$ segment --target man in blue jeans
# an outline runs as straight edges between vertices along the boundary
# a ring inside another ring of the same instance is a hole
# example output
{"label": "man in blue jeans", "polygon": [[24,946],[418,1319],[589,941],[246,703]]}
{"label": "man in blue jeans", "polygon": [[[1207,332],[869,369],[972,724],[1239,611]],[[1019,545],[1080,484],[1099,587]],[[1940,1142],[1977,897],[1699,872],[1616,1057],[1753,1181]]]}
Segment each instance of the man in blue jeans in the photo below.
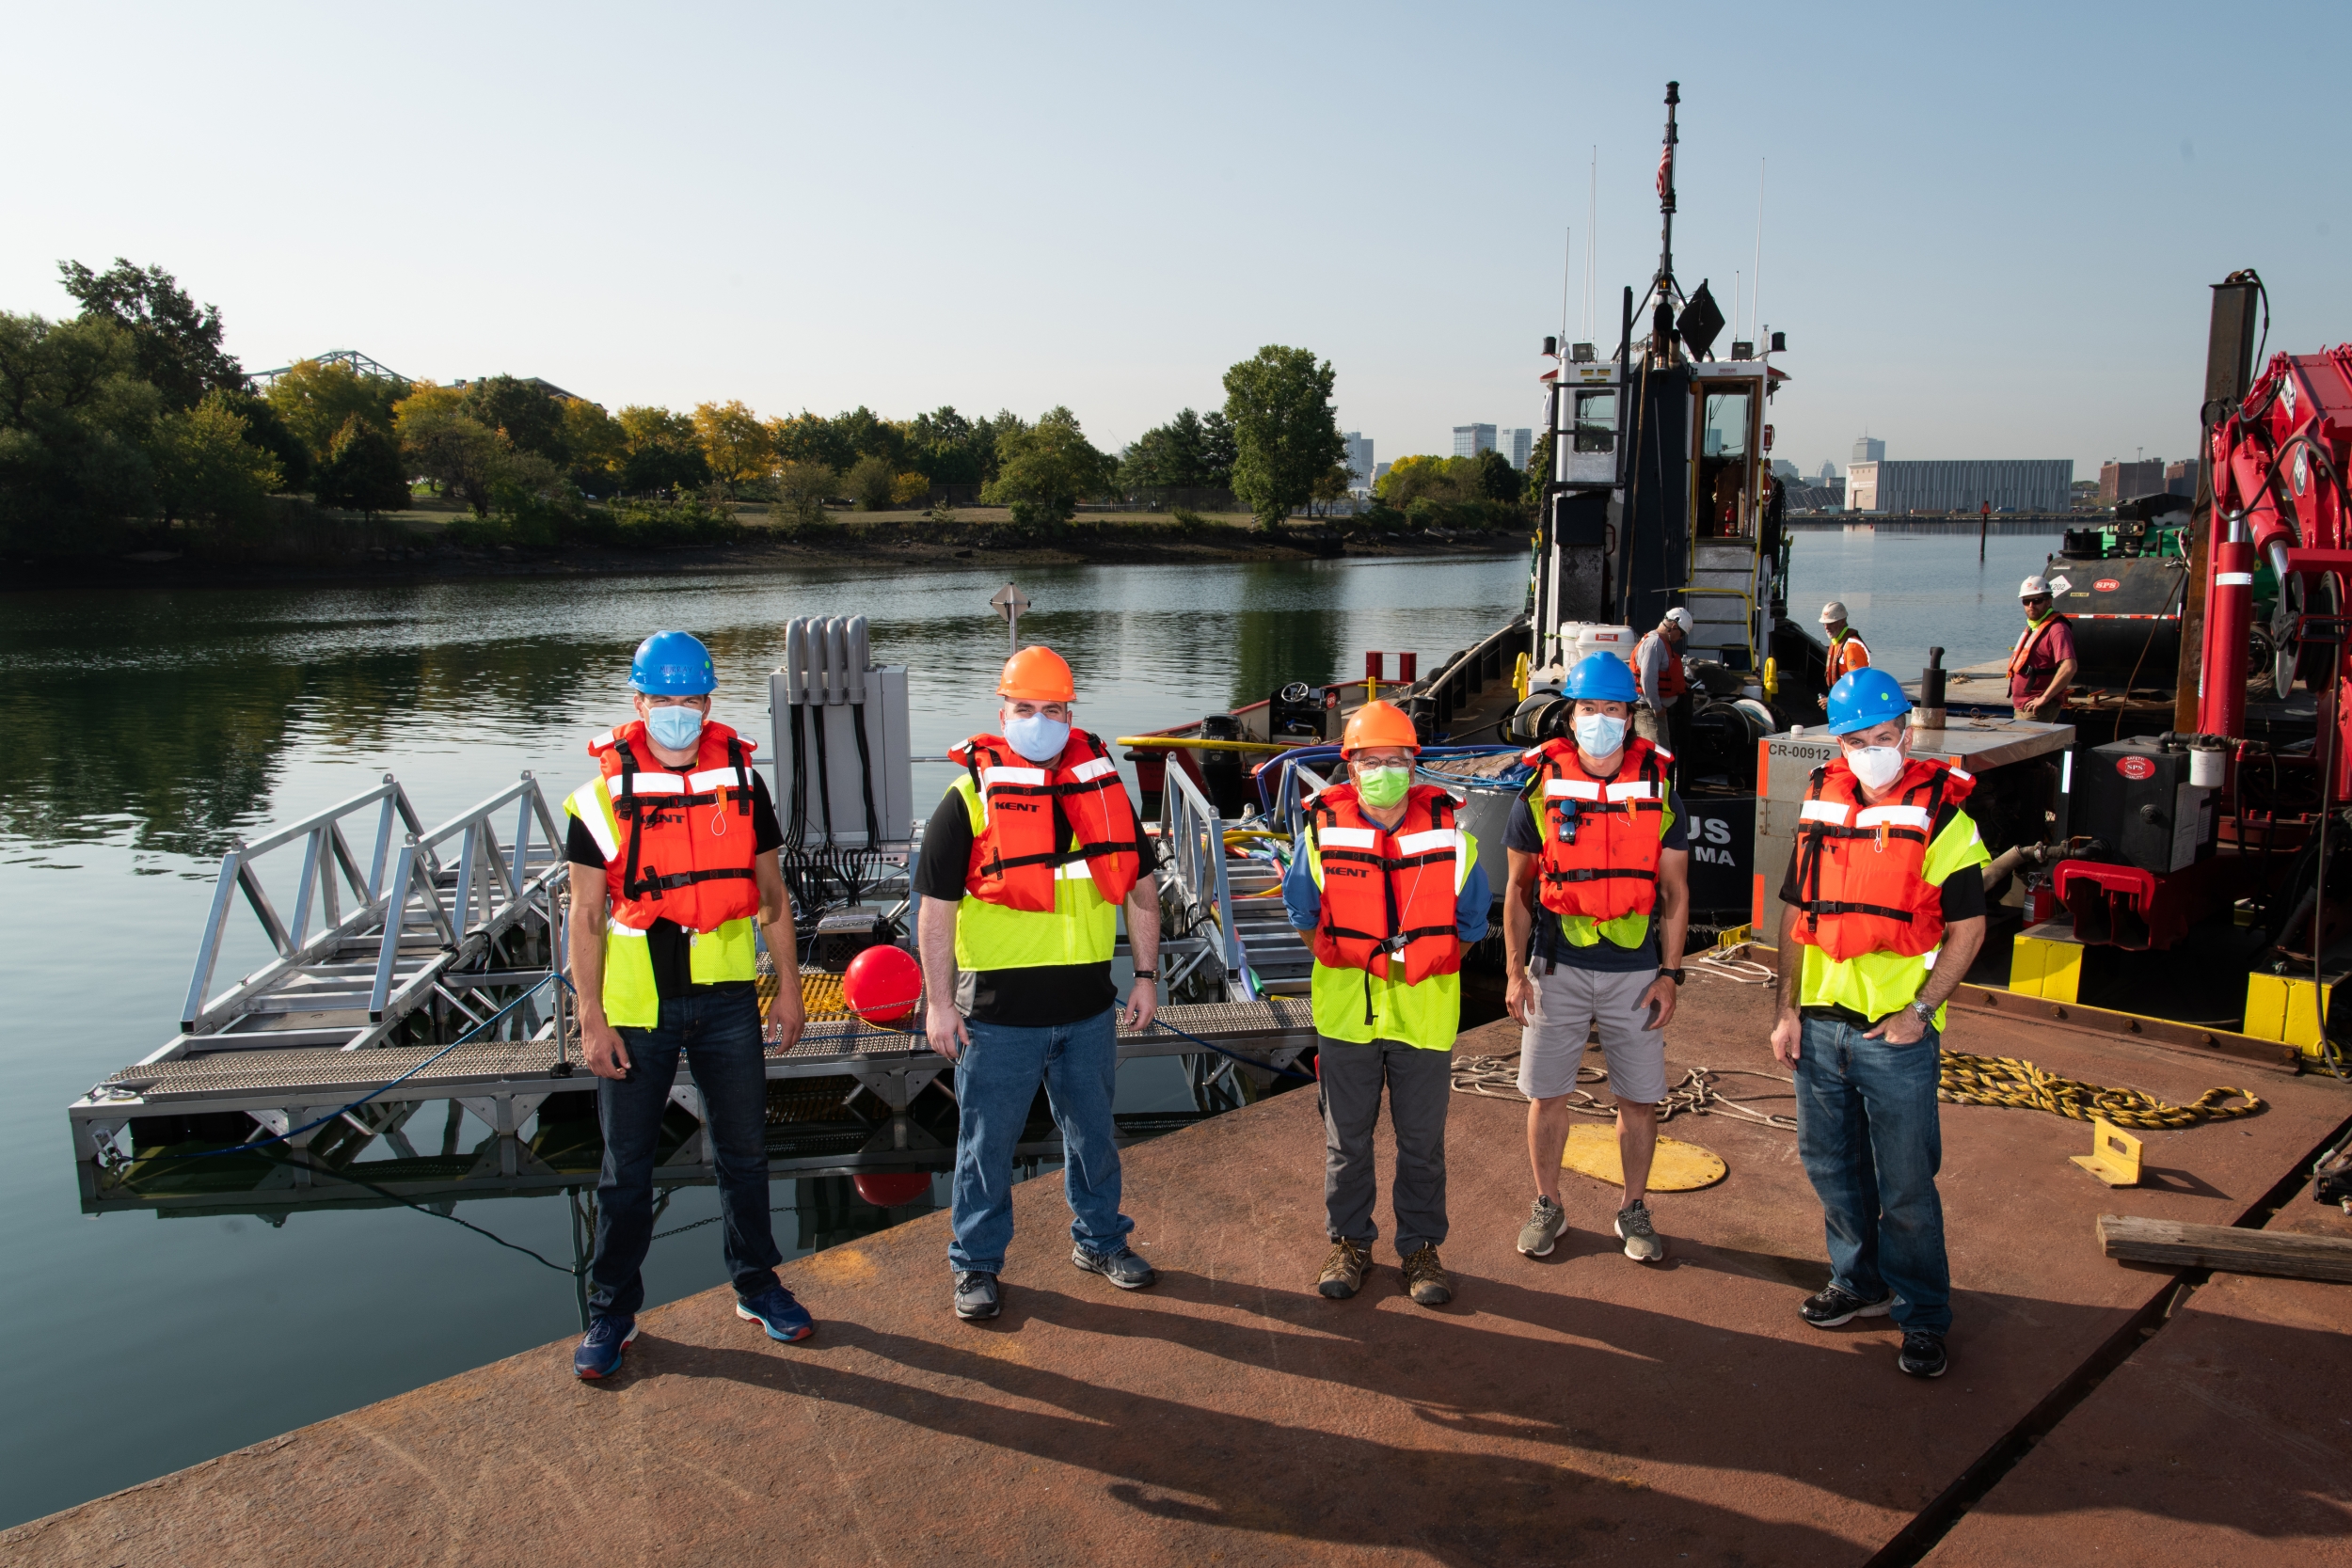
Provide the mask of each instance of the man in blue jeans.
{"label": "man in blue jeans", "polygon": [[1028,646],[1007,661],[999,688],[1001,735],[977,735],[948,754],[965,768],[927,826],[913,886],[923,900],[917,925],[925,985],[927,1039],[934,1052],[955,1063],[959,1125],[952,1193],[952,1310],[964,1321],[992,1320],[1001,1309],[1000,1277],[1011,1238],[1011,1160],[1041,1083],[1063,1140],[1065,1193],[1073,1213],[1072,1263],[1128,1291],[1154,1284],[1156,1273],[1126,1244],[1134,1223],[1120,1212],[1121,1174],[1113,1117],[1119,1014],[1111,972],[1118,911],[1124,905],[1136,969],[1123,1022],[1139,1030],[1155,1015],[1159,917],[1153,858],[1112,759],[1096,737],[1072,727],[1075,686],[1068,664],[1047,647]]}
{"label": "man in blue jeans", "polygon": [[663,631],[642,643],[630,671],[637,718],[589,743],[600,772],[565,800],[571,890],[568,949],[585,1064],[596,1076],[605,1151],[597,1192],[596,1250],[589,1271],[591,1327],[575,1353],[575,1374],[590,1380],[612,1374],[633,1338],[653,1222],[652,1177],[660,1131],[682,1053],[690,1065],[717,1175],[724,1257],[738,1297],[738,1315],[783,1342],[807,1338],[815,1324],[773,1273],[782,1257],[771,1234],[765,1131],[766,1084],[754,927],[763,935],[781,982],[766,1033],[788,1048],[803,1030],[791,911],[775,852],[784,838],[763,778],[750,764],[753,743],[708,718],[716,677],[705,645],[685,632]]}
{"label": "man in blue jeans", "polygon": [[1779,1015],[1771,1037],[1775,1056],[1795,1072],[1800,1160],[1824,1207],[1832,1282],[1800,1306],[1804,1320],[1820,1329],[1890,1312],[1904,1334],[1898,1365],[1905,1374],[1932,1379],[1947,1370],[1950,1281],[1936,1175],[1940,1165],[1939,1052],[1945,1001],[1963,979],[1985,937],[1986,908],[1981,871],[1990,857],[1963,804],[1974,777],[1945,763],[1910,756],[1909,700],[1886,671],[1867,667],[1844,675],[1828,695],[1828,718],[1842,752],[1812,775],[1781,897],[1786,907],[1779,947]]}

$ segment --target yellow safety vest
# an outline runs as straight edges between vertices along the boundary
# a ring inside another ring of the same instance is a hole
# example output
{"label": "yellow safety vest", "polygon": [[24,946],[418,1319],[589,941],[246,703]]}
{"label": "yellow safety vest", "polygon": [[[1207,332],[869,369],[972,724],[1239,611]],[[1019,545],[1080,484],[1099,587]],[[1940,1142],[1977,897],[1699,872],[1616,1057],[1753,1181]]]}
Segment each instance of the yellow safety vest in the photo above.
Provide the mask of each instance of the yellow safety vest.
{"label": "yellow safety vest", "polygon": [[[1405,983],[1400,966],[1391,977],[1380,977],[1361,969],[1327,966],[1317,959],[1311,974],[1311,1004],[1318,1034],[1332,1039],[1356,1043],[1390,1038],[1418,1049],[1451,1051],[1460,1028],[1460,973],[1427,974],[1418,986]],[[1455,892],[1457,896],[1478,857],[1476,837],[1463,830],[1461,847],[1456,856]],[[1309,869],[1318,890],[1325,885],[1320,852],[1312,831],[1305,837]]]}
{"label": "yellow safety vest", "polygon": [[[660,1022],[660,996],[649,953],[649,929],[636,929],[613,920],[607,924],[601,999],[608,1022],[615,1027],[656,1027]],[[752,916],[727,920],[711,931],[689,931],[691,982],[697,985],[756,980],[756,927]],[[606,781],[601,776],[565,798],[565,814],[584,823],[610,865],[618,862],[621,852],[619,825]],[[574,886],[574,899],[606,898],[609,883],[601,879],[588,887]]]}
{"label": "yellow safety vest", "polygon": [[[1055,868],[1055,908],[1052,911],[1016,910],[986,902],[967,893],[959,904],[955,943],[956,964],[961,971],[986,971],[1110,962],[1117,941],[1117,906],[1104,899],[1095,886],[1088,863],[1082,860]],[[976,844],[986,828],[985,803],[967,776],[957,780],[951,790],[961,798]]]}

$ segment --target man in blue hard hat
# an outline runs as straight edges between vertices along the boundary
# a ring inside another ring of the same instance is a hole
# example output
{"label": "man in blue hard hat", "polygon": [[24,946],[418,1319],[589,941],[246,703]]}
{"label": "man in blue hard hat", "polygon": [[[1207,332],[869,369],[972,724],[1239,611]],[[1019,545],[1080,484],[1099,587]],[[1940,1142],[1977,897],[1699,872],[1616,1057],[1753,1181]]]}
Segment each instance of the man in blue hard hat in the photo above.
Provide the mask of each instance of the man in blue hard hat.
{"label": "man in blue hard hat", "polygon": [[1573,667],[1566,683],[1574,732],[1525,753],[1535,771],[1505,831],[1510,883],[1504,905],[1506,1009],[1523,1027],[1518,1086],[1530,1101],[1526,1135],[1538,1193],[1517,1244],[1521,1255],[1550,1255],[1566,1223],[1560,1176],[1579,1073],[1591,1030],[1597,1024],[1613,1096],[1625,1192],[1613,1227],[1627,1258],[1651,1264],[1666,1257],[1645,1201],[1657,1134],[1656,1108],[1666,1093],[1662,1029],[1675,1013],[1689,912],[1687,813],[1669,782],[1672,754],[1628,731],[1638,691],[1632,670],[1613,654],[1597,652]]}
{"label": "man in blue hard hat", "polygon": [[1824,1208],[1833,1280],[1800,1305],[1801,1316],[1820,1329],[1890,1313],[1903,1334],[1897,1365],[1913,1377],[1937,1378],[1947,1370],[1950,1280],[1936,1175],[1940,1165],[1939,1051],[1945,1002],[1964,978],[1984,940],[1987,910],[1981,873],[1990,857],[1963,804],[1975,780],[1957,766],[1910,755],[1909,701],[1894,676],[1876,667],[1843,675],[1825,705],[1841,754],[1812,774],[1781,896],[1785,909],[1779,945],[1779,1014],[1771,1037],[1775,1056],[1794,1070],[1800,1158]]}
{"label": "man in blue hard hat", "polygon": [[779,987],[764,1033],[788,1049],[803,1029],[791,909],[775,852],[784,839],[765,780],[750,762],[755,743],[709,717],[716,676],[707,647],[686,632],[660,631],[641,643],[629,672],[636,719],[589,742],[599,774],[565,800],[571,889],[568,949],[585,1064],[596,1076],[605,1152],[597,1189],[596,1252],[588,1269],[590,1328],[575,1353],[575,1374],[591,1380],[612,1374],[633,1338],[653,1222],[653,1165],[681,1053],[690,1066],[718,1183],[723,1251],[738,1297],[737,1315],[787,1343],[809,1337],[815,1323],[773,1273],[782,1257],[771,1231],[763,1029],[756,991],[756,928],[772,958]]}

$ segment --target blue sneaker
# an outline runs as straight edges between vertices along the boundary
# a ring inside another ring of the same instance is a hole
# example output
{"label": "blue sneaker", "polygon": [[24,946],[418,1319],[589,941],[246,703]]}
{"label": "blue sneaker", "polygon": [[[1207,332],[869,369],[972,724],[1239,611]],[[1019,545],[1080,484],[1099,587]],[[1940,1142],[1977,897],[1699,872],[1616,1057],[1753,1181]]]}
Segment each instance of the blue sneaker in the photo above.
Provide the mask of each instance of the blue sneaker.
{"label": "blue sneaker", "polygon": [[800,1305],[789,1291],[778,1283],[751,1298],[739,1298],[736,1308],[738,1318],[760,1323],[771,1338],[783,1342],[793,1342],[807,1338],[814,1333],[815,1323],[809,1312]]}
{"label": "blue sneaker", "polygon": [[588,1332],[575,1351],[574,1370],[579,1379],[593,1380],[609,1376],[618,1369],[628,1347],[633,1340],[637,1332],[633,1318],[599,1318],[593,1320]]}
{"label": "blue sneaker", "polygon": [[1078,1268],[1102,1275],[1122,1290],[1134,1291],[1150,1287],[1156,1281],[1156,1271],[1123,1243],[1111,1254],[1096,1253],[1080,1244],[1075,1244],[1071,1260]]}

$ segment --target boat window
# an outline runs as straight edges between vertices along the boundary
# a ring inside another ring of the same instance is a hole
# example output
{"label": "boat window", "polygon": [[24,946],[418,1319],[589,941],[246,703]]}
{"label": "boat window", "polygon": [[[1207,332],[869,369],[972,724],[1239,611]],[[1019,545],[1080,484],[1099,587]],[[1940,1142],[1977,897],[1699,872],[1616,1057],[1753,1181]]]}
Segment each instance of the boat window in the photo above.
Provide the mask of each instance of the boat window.
{"label": "boat window", "polygon": [[1750,487],[1755,476],[1750,447],[1750,422],[1754,394],[1746,388],[1720,390],[1704,388],[1695,482],[1694,536],[1701,538],[1754,537],[1755,508]]}
{"label": "boat window", "polygon": [[1728,457],[1748,455],[1751,396],[1747,391],[1708,392],[1705,397],[1701,456],[1706,457]]}
{"label": "boat window", "polygon": [[1574,404],[1574,451],[1609,453],[1613,451],[1616,427],[1616,391],[1612,388],[1576,391]]}

